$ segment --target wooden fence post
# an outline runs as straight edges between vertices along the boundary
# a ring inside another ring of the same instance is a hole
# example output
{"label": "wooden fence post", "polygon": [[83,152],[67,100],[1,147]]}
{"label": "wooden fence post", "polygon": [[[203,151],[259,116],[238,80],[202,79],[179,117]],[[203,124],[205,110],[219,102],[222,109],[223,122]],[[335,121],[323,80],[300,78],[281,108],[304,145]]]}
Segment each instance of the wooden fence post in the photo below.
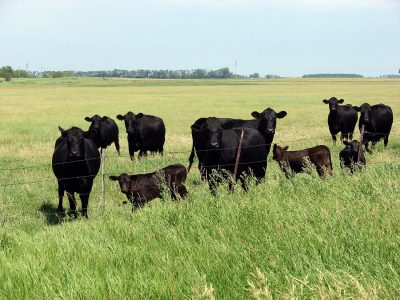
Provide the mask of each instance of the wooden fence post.
{"label": "wooden fence post", "polygon": [[236,181],[236,177],[237,175],[240,158],[242,146],[244,134],[244,130],[242,128],[241,135],[238,150],[236,159],[234,171],[233,178],[234,181],[231,186],[231,192],[234,192],[234,188]]}
{"label": "wooden fence post", "polygon": [[101,191],[101,201],[100,206],[104,212],[105,208],[105,159],[106,149],[102,148],[101,148],[101,180],[102,184]]}

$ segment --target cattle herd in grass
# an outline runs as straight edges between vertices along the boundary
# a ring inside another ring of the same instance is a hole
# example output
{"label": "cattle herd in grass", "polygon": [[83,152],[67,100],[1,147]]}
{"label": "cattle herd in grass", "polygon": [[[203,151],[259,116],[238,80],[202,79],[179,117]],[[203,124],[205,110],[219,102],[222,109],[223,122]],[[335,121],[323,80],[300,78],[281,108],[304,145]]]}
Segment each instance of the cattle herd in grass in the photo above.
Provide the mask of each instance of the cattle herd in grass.
{"label": "cattle herd in grass", "polygon": [[[196,156],[198,160],[198,166],[202,179],[208,182],[211,193],[215,195],[217,186],[222,180],[227,179],[230,185],[239,180],[246,191],[248,187],[247,180],[252,175],[259,184],[265,177],[267,166],[267,157],[273,145],[273,160],[277,161],[281,169],[288,178],[297,173],[310,170],[309,166],[314,165],[318,174],[322,178],[327,175],[332,175],[332,163],[330,150],[327,146],[321,145],[297,151],[287,151],[288,147],[272,144],[278,119],[286,117],[286,111],[277,112],[270,108],[260,112],[251,112],[253,119],[247,120],[209,117],[196,120],[191,127],[193,145],[189,158],[188,168],[181,164],[170,165],[151,173],[130,175],[123,173],[118,176],[110,176],[110,180],[118,181],[121,190],[136,209],[150,200],[161,197],[165,191],[174,199],[183,198],[188,194],[184,183]],[[65,130],[60,127],[61,136],[57,139],[52,160],[53,171],[58,181],[59,204],[58,211],[63,212],[62,200],[66,191],[71,211],[77,216],[75,193],[80,195],[83,216],[87,217],[88,202],[94,179],[100,168],[100,155],[99,151],[114,143],[117,151],[120,152],[118,125],[111,117],[95,115],[84,119],[91,123],[88,132],[76,127]],[[328,125],[334,144],[336,144],[336,135],[340,133],[340,140],[346,145],[339,155],[341,166],[348,168],[351,173],[362,168],[366,162],[362,147],[364,145],[367,152],[371,152],[369,142],[374,146],[378,141],[383,139],[386,148],[393,120],[392,108],[384,104],[372,105],[365,103],[359,107],[350,105],[341,105],[345,100],[333,97],[322,102],[329,105]],[[124,115],[118,115],[117,119],[125,122],[130,158],[134,160],[134,153],[139,151],[139,157],[147,156],[147,152],[163,154],[166,128],[162,119],[154,116],[129,112]],[[364,128],[363,144],[352,139],[358,117],[360,111],[359,128]],[[241,150],[237,161],[239,147]]]}

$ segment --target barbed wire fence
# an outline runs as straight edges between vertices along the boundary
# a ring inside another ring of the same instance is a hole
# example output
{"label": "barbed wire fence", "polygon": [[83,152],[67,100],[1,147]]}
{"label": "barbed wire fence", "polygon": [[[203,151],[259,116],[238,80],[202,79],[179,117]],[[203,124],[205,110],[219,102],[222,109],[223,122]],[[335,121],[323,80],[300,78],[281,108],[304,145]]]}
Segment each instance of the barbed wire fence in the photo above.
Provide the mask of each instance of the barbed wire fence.
{"label": "barbed wire fence", "polygon": [[[100,174],[93,174],[84,176],[68,177],[57,179],[52,173],[50,177],[38,180],[22,181],[4,181],[0,182],[0,190],[3,191],[0,195],[2,204],[2,210],[4,215],[0,223],[3,227],[7,220],[6,213],[6,194],[5,190],[9,187],[18,186],[43,184],[51,182],[57,182],[57,180],[66,180],[93,177],[100,176],[101,186],[101,191],[82,194],[80,195],[86,195],[99,196],[100,200],[99,205],[93,206],[90,207],[90,211],[97,210],[104,212],[106,207],[106,197],[105,180],[106,176],[115,175],[115,172],[108,173],[106,170],[105,160],[110,161],[109,159],[117,158],[118,159],[130,158],[130,155],[106,155],[106,151],[101,151],[100,156],[101,163]],[[97,160],[100,158],[92,158],[60,163],[48,163],[29,165],[24,165],[8,168],[1,168],[0,172],[30,171],[50,168],[55,165],[62,164],[67,164],[93,160]],[[331,140],[331,136],[327,135],[323,135],[313,137],[284,140],[256,145],[247,146],[243,146],[242,149],[256,147],[271,146],[274,144],[280,144],[278,145],[303,141],[324,140]],[[231,164],[223,164],[207,165],[203,167],[214,168],[235,167],[243,163],[239,162],[240,151],[238,151],[236,162]],[[164,152],[162,158],[170,156],[174,157],[185,154],[188,155],[192,152],[184,149],[184,151],[168,151]],[[361,133],[355,132],[351,133],[354,135],[361,135],[359,140],[362,145],[362,140],[365,134],[387,135],[382,133],[374,133],[362,130]],[[201,150],[197,150],[197,152],[212,152],[233,149],[237,149],[237,147],[230,147],[228,148],[211,149]],[[59,216],[60,212],[50,213],[44,213],[40,212],[41,216],[49,217],[52,216]],[[268,161],[268,157],[264,160],[246,162],[243,164],[254,163],[264,163]],[[138,170],[125,170],[123,172],[132,174]],[[53,198],[59,200],[58,195]],[[149,173],[157,170],[148,170]],[[48,200],[53,197],[45,198]],[[32,217],[25,217],[28,219]]]}

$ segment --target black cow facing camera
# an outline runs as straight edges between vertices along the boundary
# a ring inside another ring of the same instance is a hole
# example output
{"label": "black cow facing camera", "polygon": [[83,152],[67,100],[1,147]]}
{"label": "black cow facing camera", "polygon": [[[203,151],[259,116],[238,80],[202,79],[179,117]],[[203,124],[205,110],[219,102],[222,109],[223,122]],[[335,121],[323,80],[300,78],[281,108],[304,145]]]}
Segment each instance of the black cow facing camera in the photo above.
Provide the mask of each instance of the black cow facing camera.
{"label": "black cow facing camera", "polygon": [[163,149],[165,141],[165,135],[166,131],[164,123],[162,119],[158,117],[141,113],[135,114],[133,112],[129,112],[124,115],[117,115],[117,119],[125,122],[126,131],[128,136],[128,142],[130,158],[133,160],[135,151],[139,151],[139,157],[147,155],[147,151],[154,153],[155,152],[163,153]]}
{"label": "black cow facing camera", "polygon": [[360,148],[360,142],[355,140],[354,140],[350,142],[346,141],[342,141],[345,146],[345,147],[339,154],[340,163],[342,168],[345,167],[349,169],[351,173],[353,173],[358,170],[360,170],[366,165],[366,161],[363,150],[361,149]]}
{"label": "black cow facing camera", "polygon": [[332,137],[333,143],[336,144],[336,136],[339,132],[341,133],[340,140],[342,141],[343,139],[352,140],[355,127],[357,122],[358,116],[357,110],[350,104],[344,105],[340,105],[345,101],[342,99],[339,100],[335,97],[333,97],[328,100],[324,99],[322,103],[329,104],[328,126]]}
{"label": "black cow facing camera", "polygon": [[156,198],[162,198],[162,183],[164,179],[172,199],[176,200],[179,198],[185,198],[188,193],[184,185],[187,175],[186,167],[181,164],[173,164],[154,172],[150,173],[130,175],[123,173],[118,176],[110,176],[109,179],[113,181],[118,181],[120,186],[121,192],[125,194],[128,200],[133,204],[133,208],[138,208],[144,206],[144,204]]}
{"label": "black cow facing camera", "polygon": [[91,117],[85,117],[86,121],[91,123],[88,131],[90,135],[90,137],[94,142],[98,148],[104,149],[108,146],[114,143],[118,154],[120,154],[119,135],[119,130],[117,125],[114,120],[109,117],[105,116],[102,117],[97,114]]}

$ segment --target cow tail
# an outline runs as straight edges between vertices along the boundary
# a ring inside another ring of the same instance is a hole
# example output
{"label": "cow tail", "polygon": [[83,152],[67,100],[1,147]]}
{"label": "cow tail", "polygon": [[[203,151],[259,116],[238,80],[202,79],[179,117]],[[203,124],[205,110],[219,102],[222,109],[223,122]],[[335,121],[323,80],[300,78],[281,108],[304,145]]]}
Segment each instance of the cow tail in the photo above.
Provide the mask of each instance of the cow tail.
{"label": "cow tail", "polygon": [[195,155],[195,148],[193,143],[191,153],[189,157],[189,165],[187,169],[188,174],[189,173],[193,163]]}

